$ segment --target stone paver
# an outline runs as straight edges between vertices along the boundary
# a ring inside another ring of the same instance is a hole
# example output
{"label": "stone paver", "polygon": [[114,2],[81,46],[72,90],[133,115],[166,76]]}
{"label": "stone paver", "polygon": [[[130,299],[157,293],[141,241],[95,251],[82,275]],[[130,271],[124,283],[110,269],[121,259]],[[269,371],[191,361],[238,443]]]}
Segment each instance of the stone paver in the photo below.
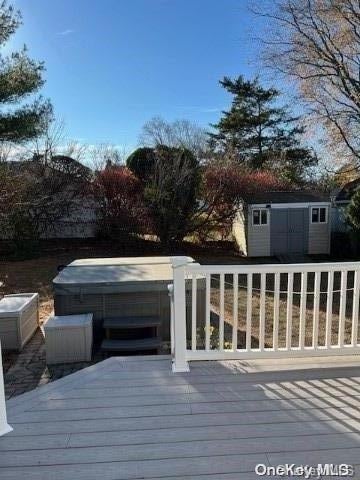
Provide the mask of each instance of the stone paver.
{"label": "stone paver", "polygon": [[[46,384],[103,360],[104,356],[99,352],[95,351],[92,362],[71,363],[46,366],[46,357],[44,336],[42,328],[40,326],[33,336],[21,352],[3,352],[3,363],[6,400],[29,391],[41,385]],[[169,345],[164,343],[160,353],[169,353]]]}
{"label": "stone paver", "polygon": [[92,362],[86,362],[63,364],[48,366],[46,364],[46,359],[44,337],[42,329],[39,327],[33,336],[21,352],[3,352],[3,360],[5,391],[6,399],[16,396],[58,379],[103,360],[103,356],[99,353],[94,355]]}

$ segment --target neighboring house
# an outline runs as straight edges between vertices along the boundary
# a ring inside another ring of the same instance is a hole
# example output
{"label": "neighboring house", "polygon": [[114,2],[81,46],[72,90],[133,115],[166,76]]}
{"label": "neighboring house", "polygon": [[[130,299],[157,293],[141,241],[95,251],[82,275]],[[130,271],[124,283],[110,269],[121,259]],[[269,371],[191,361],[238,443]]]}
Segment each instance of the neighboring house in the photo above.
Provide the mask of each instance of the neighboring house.
{"label": "neighboring house", "polygon": [[333,203],[332,208],[332,232],[344,232],[348,231],[349,227],[346,221],[346,209],[350,202],[352,197],[356,191],[360,188],[360,178],[357,178],[351,181],[350,181],[345,184],[339,189],[332,194]]}
{"label": "neighboring house", "polygon": [[[92,170],[75,159],[64,155],[54,155],[48,162],[44,162],[40,156],[34,156],[34,159],[23,161],[9,161],[5,164],[11,172],[15,174],[20,174],[36,178],[39,174],[39,170],[44,180],[49,179],[48,185],[52,186],[51,179],[54,178],[54,186],[56,189],[51,196],[50,200],[53,204],[58,205],[57,210],[60,210],[60,215],[53,221],[44,227],[44,231],[40,235],[42,239],[61,238],[88,238],[95,237],[97,230],[97,214],[98,206],[91,192],[87,192],[84,186],[93,174]],[[7,232],[0,232],[0,239],[6,239],[11,238],[11,233]]]}
{"label": "neighboring house", "polygon": [[233,234],[240,250],[249,257],[294,254],[330,254],[331,219],[330,212],[331,204],[328,198],[316,193],[300,191],[272,191],[255,193],[246,198],[240,207],[233,225]]}
{"label": "neighboring house", "polygon": [[89,196],[84,202],[84,198],[74,200],[72,206],[71,211],[65,214],[47,229],[46,233],[41,236],[45,239],[68,238],[92,238],[96,236],[97,232],[98,219],[97,214],[98,206],[94,198]]}

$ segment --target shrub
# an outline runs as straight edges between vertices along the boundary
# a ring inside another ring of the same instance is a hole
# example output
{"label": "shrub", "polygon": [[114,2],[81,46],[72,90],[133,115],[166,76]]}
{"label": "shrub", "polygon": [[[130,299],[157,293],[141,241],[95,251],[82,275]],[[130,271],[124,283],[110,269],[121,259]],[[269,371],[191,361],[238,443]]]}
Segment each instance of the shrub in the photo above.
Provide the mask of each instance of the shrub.
{"label": "shrub", "polygon": [[143,182],[147,180],[153,175],[156,161],[155,152],[153,148],[143,147],[136,150],[128,157],[126,161],[126,165],[131,172],[139,179]]}
{"label": "shrub", "polygon": [[204,240],[212,234],[213,230],[217,232],[224,238],[230,234],[233,222],[241,200],[248,196],[253,192],[289,189],[289,184],[279,179],[272,172],[266,171],[255,171],[247,169],[235,162],[231,161],[223,161],[219,162],[211,162],[204,167],[203,171],[201,187],[201,206],[197,213],[196,231],[201,239]]}
{"label": "shrub", "polygon": [[152,176],[146,183],[144,194],[145,200],[152,218],[155,233],[159,237],[161,242],[165,244],[181,241],[192,229],[192,220],[197,204],[197,195],[200,179],[198,161],[190,151],[185,149],[160,146],[154,149],[155,160],[154,171]]}
{"label": "shrub", "polygon": [[140,181],[128,168],[121,166],[111,166],[97,173],[93,185],[93,192],[99,203],[99,213],[100,215],[99,228],[103,235],[110,237],[140,232],[144,227],[145,221],[145,210],[142,198],[143,187]]}

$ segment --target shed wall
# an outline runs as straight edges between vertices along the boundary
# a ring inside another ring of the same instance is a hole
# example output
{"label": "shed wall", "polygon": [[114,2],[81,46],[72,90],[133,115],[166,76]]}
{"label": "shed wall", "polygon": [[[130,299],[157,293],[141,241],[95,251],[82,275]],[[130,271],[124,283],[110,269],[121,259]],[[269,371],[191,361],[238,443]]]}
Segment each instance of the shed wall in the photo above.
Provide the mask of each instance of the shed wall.
{"label": "shed wall", "polygon": [[310,220],[309,229],[309,254],[326,254],[330,253],[330,238],[331,228],[330,211],[329,214],[329,218],[326,224],[317,223],[319,224],[312,224]]}
{"label": "shed wall", "polygon": [[247,229],[247,218],[245,212],[242,208],[237,212],[235,219],[233,223],[233,235],[237,245],[240,251],[246,256],[248,252],[247,245],[247,237],[246,233]]}
{"label": "shed wall", "polygon": [[267,225],[252,225],[252,210],[253,209],[249,208],[248,213],[247,231],[248,233],[247,238],[248,252],[248,256],[270,256],[270,235],[271,211],[269,215],[269,220]]}

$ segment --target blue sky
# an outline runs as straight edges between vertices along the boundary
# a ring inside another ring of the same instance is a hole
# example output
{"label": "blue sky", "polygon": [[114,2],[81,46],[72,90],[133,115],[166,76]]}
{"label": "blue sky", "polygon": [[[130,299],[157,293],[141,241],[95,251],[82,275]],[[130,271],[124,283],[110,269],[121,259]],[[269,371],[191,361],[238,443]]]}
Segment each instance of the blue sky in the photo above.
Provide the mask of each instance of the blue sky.
{"label": "blue sky", "polygon": [[142,125],[153,116],[159,115],[168,120],[186,118],[204,126],[217,120],[221,110],[228,106],[230,98],[217,83],[224,75],[234,76],[242,74],[248,77],[259,73],[258,51],[259,45],[254,36],[263,29],[262,21],[250,13],[246,0],[26,0],[15,0],[15,5],[22,11],[24,23],[9,47],[16,48],[26,42],[31,57],[45,61],[46,67],[46,85],[41,93],[52,100],[57,116],[64,120],[69,137],[89,144],[108,143],[132,148],[136,145]]}

